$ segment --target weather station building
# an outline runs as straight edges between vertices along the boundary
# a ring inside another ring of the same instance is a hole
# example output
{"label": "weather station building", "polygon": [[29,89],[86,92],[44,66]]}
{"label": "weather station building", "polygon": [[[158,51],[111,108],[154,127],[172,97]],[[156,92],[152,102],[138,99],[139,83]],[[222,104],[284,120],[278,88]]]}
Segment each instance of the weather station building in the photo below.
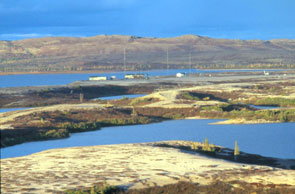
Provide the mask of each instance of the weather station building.
{"label": "weather station building", "polygon": [[105,76],[91,76],[90,75],[89,80],[94,81],[103,81],[107,80],[107,77]]}
{"label": "weather station building", "polygon": [[123,77],[126,79],[134,79],[134,77],[135,79],[134,74],[127,74]]}
{"label": "weather station building", "polygon": [[123,77],[126,79],[147,79],[148,77],[148,75],[146,74],[127,74]]}
{"label": "weather station building", "polygon": [[176,77],[181,78],[181,77],[185,77],[186,75],[187,74],[183,73],[180,72],[176,74]]}

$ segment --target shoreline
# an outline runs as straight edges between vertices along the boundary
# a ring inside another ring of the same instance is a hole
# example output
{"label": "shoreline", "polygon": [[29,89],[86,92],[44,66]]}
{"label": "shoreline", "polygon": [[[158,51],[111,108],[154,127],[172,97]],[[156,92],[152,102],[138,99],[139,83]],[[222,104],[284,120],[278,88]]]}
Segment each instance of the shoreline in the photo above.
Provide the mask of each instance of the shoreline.
{"label": "shoreline", "polygon": [[233,125],[237,124],[237,125],[241,124],[244,125],[259,124],[263,124],[280,123],[285,123],[281,121],[269,121],[261,119],[253,120],[246,120],[243,118],[239,118],[237,119],[228,119],[223,121],[219,121],[214,123],[209,123],[212,125]]}
{"label": "shoreline", "polygon": [[6,75],[33,75],[50,74],[80,74],[97,73],[109,73],[114,71],[101,71],[97,70],[93,71],[89,70],[90,71],[56,71],[40,72],[0,72],[0,76],[3,75],[3,76]]}
{"label": "shoreline", "polygon": [[[9,75],[28,75],[45,74],[79,74],[98,73],[108,73],[125,72],[120,70],[116,71],[100,70],[88,70],[86,71],[52,71],[30,72],[0,72],[0,76]],[[256,70],[262,70],[280,71],[295,70],[293,69],[196,69],[200,71],[213,70],[219,70],[223,71],[230,70],[230,71],[235,70],[243,71],[251,70],[255,71]],[[163,69],[152,69],[150,70],[144,70],[146,71],[165,70]],[[141,71],[139,70],[134,70],[137,71]],[[181,70],[183,69],[178,69]]]}

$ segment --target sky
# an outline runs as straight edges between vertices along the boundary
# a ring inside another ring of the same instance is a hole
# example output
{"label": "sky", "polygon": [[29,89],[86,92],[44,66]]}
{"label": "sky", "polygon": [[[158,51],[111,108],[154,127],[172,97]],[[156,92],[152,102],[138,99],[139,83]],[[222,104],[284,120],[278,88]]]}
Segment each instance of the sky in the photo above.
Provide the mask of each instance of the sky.
{"label": "sky", "polygon": [[85,37],[103,34],[110,35],[129,35],[145,37],[174,37],[189,34],[219,38],[242,39],[260,39],[265,40],[282,38],[295,39],[295,0],[0,0],[0,40],[13,40],[51,36],[64,36]]}

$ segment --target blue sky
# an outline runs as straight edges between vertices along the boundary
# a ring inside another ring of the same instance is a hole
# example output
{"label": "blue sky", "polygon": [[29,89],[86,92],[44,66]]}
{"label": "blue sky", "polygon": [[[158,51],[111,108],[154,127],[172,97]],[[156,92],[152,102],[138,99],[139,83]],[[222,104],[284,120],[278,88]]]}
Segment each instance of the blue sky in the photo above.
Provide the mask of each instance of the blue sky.
{"label": "blue sky", "polygon": [[11,40],[49,36],[92,36],[102,34],[113,35],[111,34],[131,35],[149,37],[171,37],[189,34],[194,34],[218,38],[249,39],[266,39],[284,38],[295,39],[295,0],[0,0],[0,40]]}

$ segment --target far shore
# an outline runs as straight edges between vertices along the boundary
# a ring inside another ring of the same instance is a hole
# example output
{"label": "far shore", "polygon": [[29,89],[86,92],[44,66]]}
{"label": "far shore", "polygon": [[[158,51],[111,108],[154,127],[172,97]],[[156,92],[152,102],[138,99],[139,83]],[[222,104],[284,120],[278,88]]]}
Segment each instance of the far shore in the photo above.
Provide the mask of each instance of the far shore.
{"label": "far shore", "polygon": [[34,72],[0,72],[0,76],[3,75],[22,75],[26,74],[30,75],[39,74],[79,74],[96,73],[109,73],[114,71],[102,71],[94,70],[90,70],[88,71],[50,71]]}
{"label": "far shore", "polygon": [[[49,71],[31,72],[1,72],[0,70],[0,76],[3,75],[22,75],[26,74],[30,75],[39,74],[79,74],[96,73],[100,73],[123,72],[123,70],[110,71],[106,70],[89,70],[85,71]],[[222,70],[220,71],[229,70],[279,70],[283,71],[286,70],[293,70],[291,69],[197,69],[201,71],[204,70]],[[160,69],[153,69],[151,70],[145,70],[147,71],[162,70]],[[130,71],[141,71],[139,70],[127,70]],[[178,69],[181,70],[183,69]]]}

